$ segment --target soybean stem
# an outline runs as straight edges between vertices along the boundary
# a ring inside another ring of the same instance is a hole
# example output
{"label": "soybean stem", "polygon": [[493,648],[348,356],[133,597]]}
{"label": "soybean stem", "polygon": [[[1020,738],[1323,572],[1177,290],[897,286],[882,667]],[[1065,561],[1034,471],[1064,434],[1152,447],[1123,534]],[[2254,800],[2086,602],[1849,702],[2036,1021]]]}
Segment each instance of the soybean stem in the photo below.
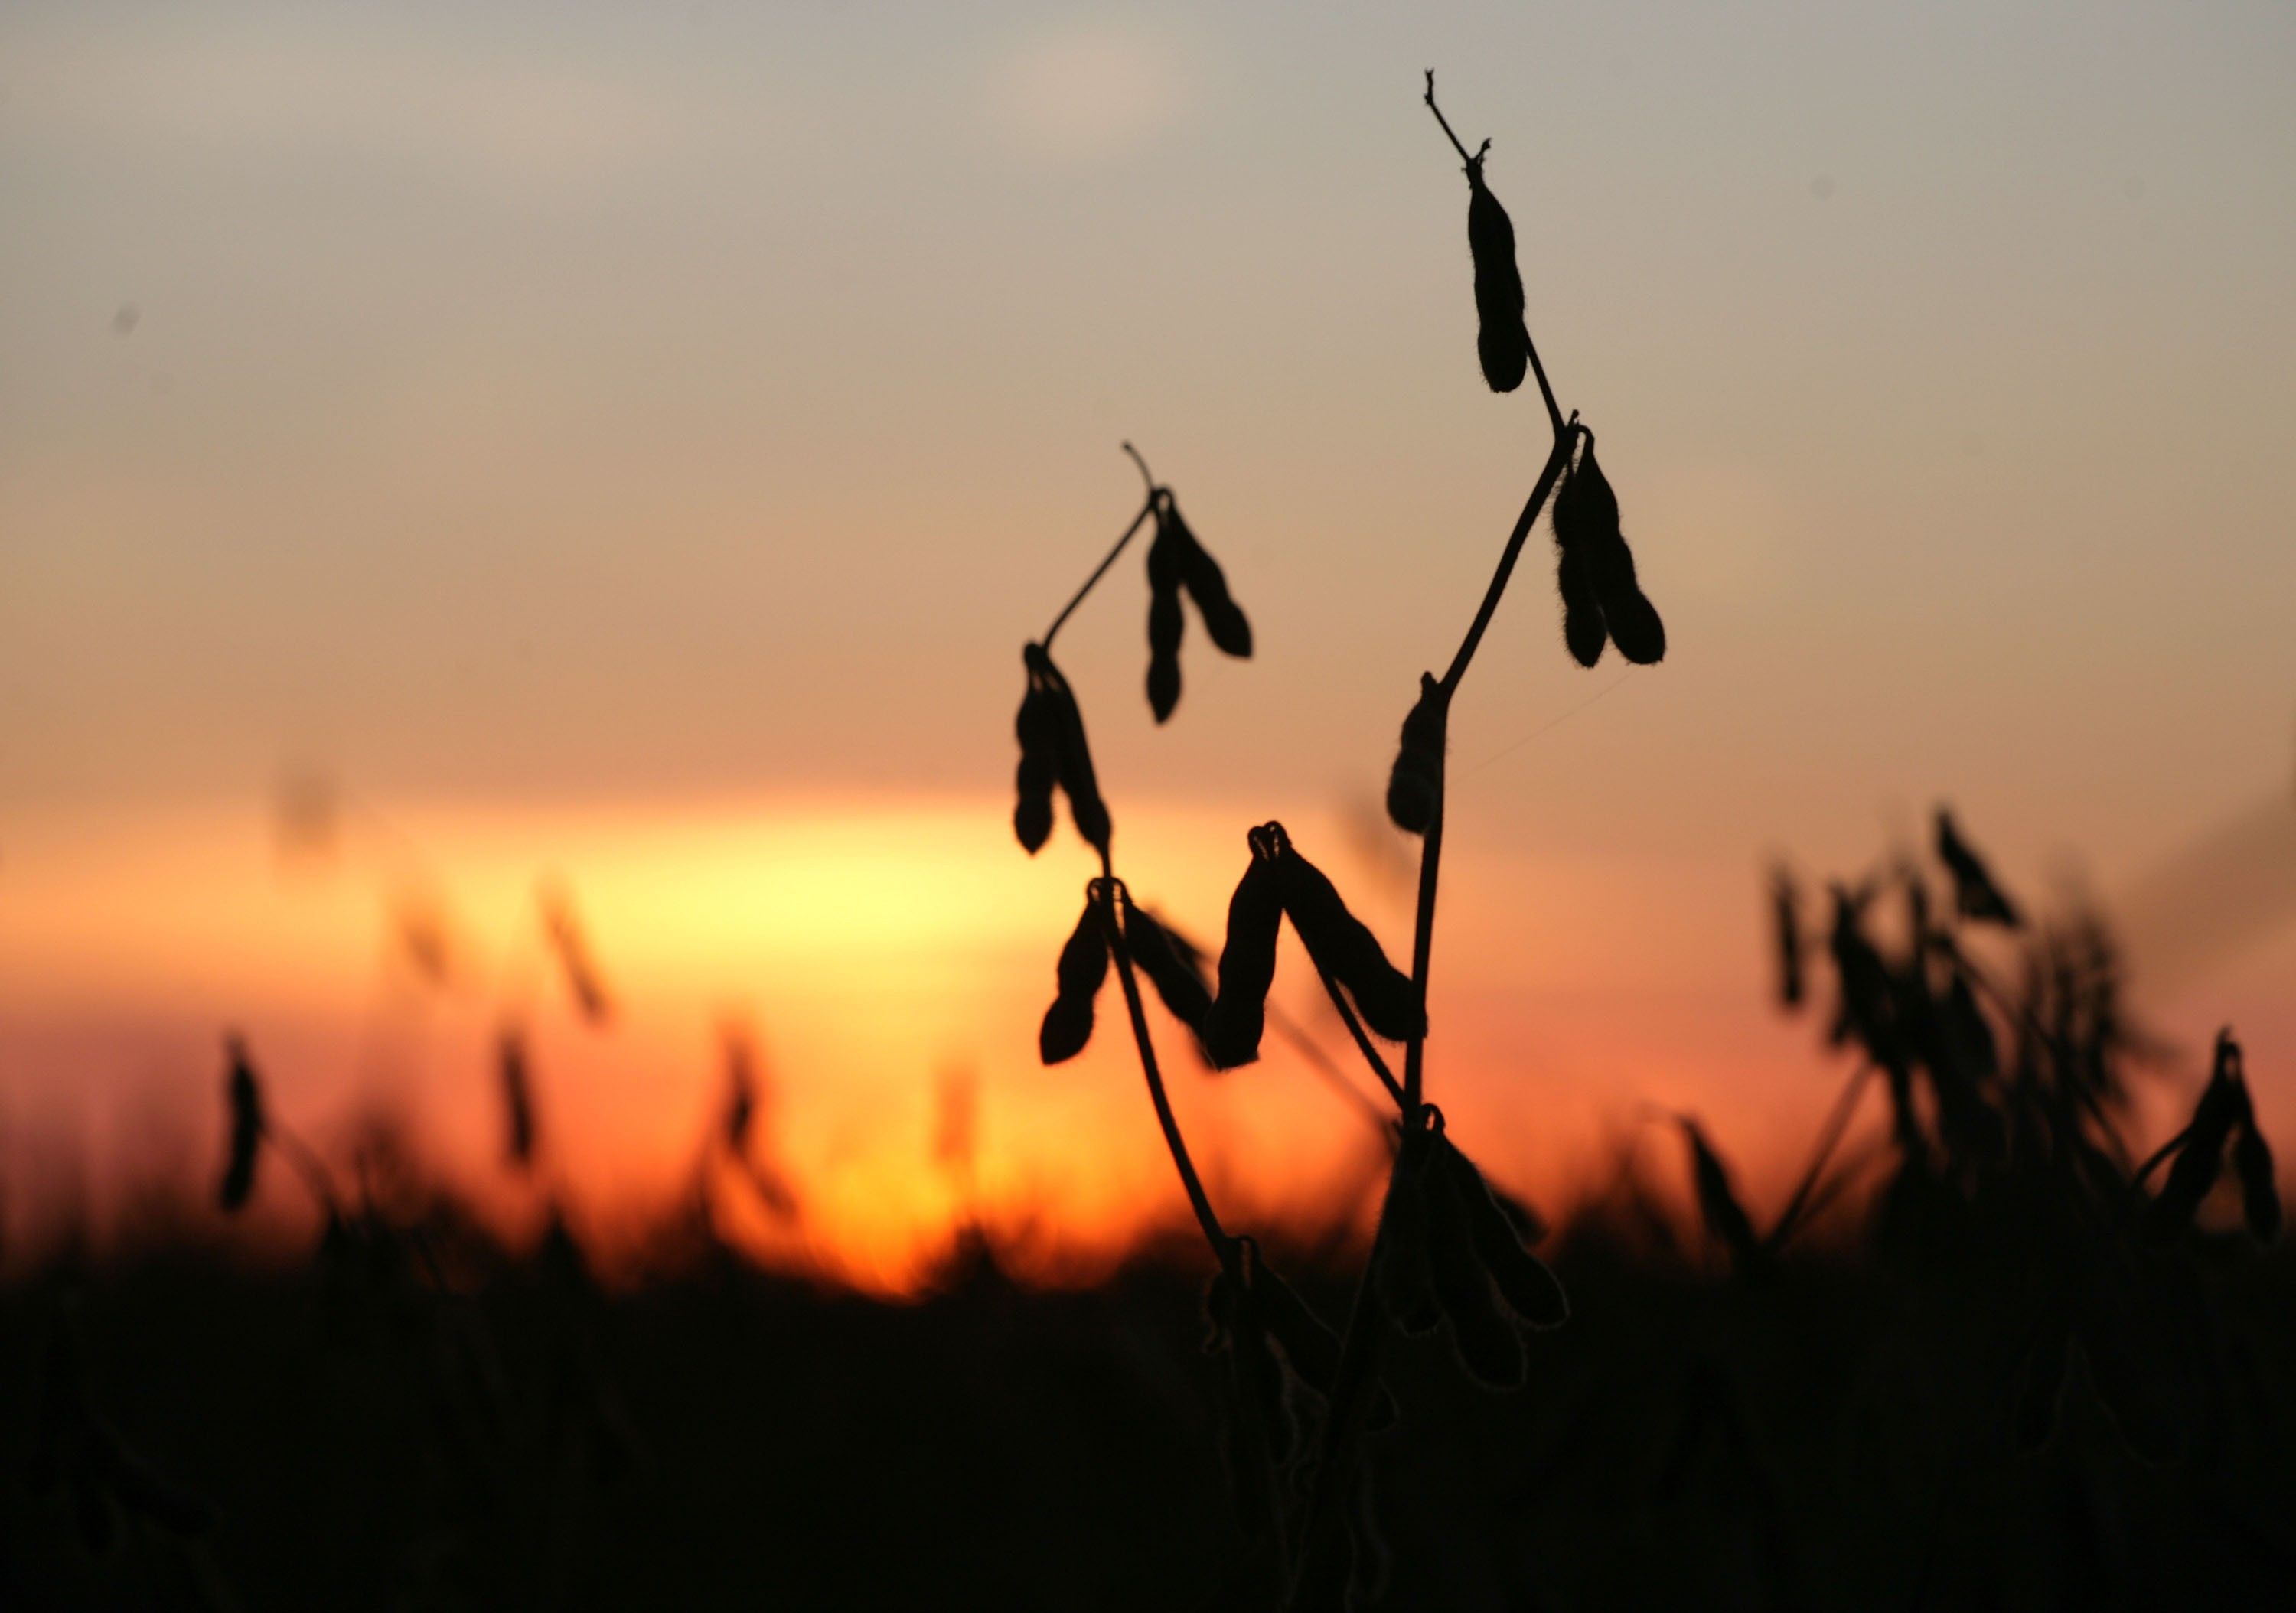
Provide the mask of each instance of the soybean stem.
{"label": "soybean stem", "polygon": [[[1555,444],[1512,531],[1485,595],[1461,644],[1440,684],[1447,699],[1464,677],[1496,609],[1529,533],[1570,457],[1573,436],[1579,429],[1569,422],[1557,422]],[[1431,828],[1428,839],[1431,841],[1437,831]]]}
{"label": "soybean stem", "polygon": [[1152,495],[1144,504],[1110,551],[1059,613],[1040,641],[1040,646],[1048,652],[1055,635],[1117,560],[1138,529],[1154,510]]}
{"label": "soybean stem", "polygon": [[1405,1093],[1382,1056],[1364,1028],[1358,1017],[1332,977],[1318,963],[1316,972],[1338,1014],[1370,1069],[1399,1107],[1405,1102]]}
{"label": "soybean stem", "polygon": [[1808,1207],[1825,1165],[1845,1134],[1866,1085],[1875,1067],[1870,1060],[1861,1062],[1841,1093],[1825,1123],[1808,1167],[1766,1241],[1773,1248],[1782,1246]]}
{"label": "soybean stem", "polygon": [[1223,1269],[1234,1273],[1236,1259],[1235,1244],[1221,1225],[1193,1162],[1170,1104],[1153,1048],[1142,999],[1118,913],[1117,884],[1109,854],[1102,850],[1103,882],[1099,898],[1110,947],[1112,952],[1149,1093],[1163,1135],[1199,1224]]}
{"label": "soybean stem", "polygon": [[[1434,71],[1425,69],[1425,88],[1423,99],[1464,162],[1472,165],[1480,161],[1482,151],[1471,155],[1439,110],[1434,96]],[[1487,139],[1481,151],[1487,151],[1490,143]]]}

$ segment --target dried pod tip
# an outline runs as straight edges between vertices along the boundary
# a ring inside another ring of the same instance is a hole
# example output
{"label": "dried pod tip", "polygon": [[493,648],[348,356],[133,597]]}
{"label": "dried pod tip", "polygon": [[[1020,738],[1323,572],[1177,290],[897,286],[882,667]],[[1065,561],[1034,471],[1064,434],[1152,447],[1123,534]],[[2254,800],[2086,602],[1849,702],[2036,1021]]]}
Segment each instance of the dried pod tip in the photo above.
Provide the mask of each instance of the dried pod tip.
{"label": "dried pod tip", "polygon": [[1403,722],[1398,755],[1391,769],[1386,804],[1390,821],[1408,833],[1424,835],[1434,822],[1442,790],[1442,763],[1447,742],[1447,699],[1439,682],[1431,674],[1423,673],[1419,697]]}

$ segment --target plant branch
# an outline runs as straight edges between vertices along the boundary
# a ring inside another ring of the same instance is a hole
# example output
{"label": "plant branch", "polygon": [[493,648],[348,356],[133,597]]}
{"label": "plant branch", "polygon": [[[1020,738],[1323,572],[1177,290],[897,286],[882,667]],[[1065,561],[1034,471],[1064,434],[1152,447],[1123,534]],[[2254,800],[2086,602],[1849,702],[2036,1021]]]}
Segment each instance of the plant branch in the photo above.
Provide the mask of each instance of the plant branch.
{"label": "plant branch", "polygon": [[1316,972],[1336,1011],[1368,1066],[1398,1107],[1404,1106],[1404,1090],[1361,1023],[1359,1018],[1333,978],[1318,962]]}
{"label": "plant branch", "polygon": [[1159,487],[1144,457],[1128,439],[1120,444],[1123,452],[1132,459],[1143,476],[1148,499],[1152,504],[1159,491]]}
{"label": "plant branch", "polygon": [[1170,1103],[1157,1060],[1128,948],[1125,941],[1117,908],[1119,886],[1108,852],[1102,850],[1103,876],[1098,897],[1106,938],[1115,962],[1146,1085],[1163,1134],[1198,1223],[1223,1269],[1234,1277],[1237,1262],[1236,1241],[1222,1228],[1189,1153]]}
{"label": "plant branch", "polygon": [[1440,684],[1447,699],[1462,680],[1495,613],[1528,537],[1570,456],[1573,437],[1585,430],[1572,422],[1558,422],[1554,446],[1511,533],[1480,607]]}
{"label": "plant branch", "polygon": [[1385,1134],[1390,1124],[1384,1111],[1352,1081],[1311,1033],[1271,1003],[1267,1011],[1267,1023],[1292,1046],[1327,1085],[1349,1101],[1374,1127]]}
{"label": "plant branch", "polygon": [[1486,138],[1479,151],[1471,155],[1439,110],[1434,96],[1434,71],[1425,69],[1425,89],[1423,98],[1463,160],[1471,166],[1479,164],[1489,149],[1491,142]]}
{"label": "plant branch", "polygon": [[1824,1167],[1844,1134],[1875,1065],[1869,1060],[1861,1061],[1839,1096],[1824,1125],[1808,1167],[1765,1241],[1773,1249],[1782,1246],[1805,1212]]}
{"label": "plant branch", "polygon": [[1110,569],[1154,509],[1152,492],[1111,548],[1056,617],[1039,642],[1042,648],[1049,652],[1054,635]]}

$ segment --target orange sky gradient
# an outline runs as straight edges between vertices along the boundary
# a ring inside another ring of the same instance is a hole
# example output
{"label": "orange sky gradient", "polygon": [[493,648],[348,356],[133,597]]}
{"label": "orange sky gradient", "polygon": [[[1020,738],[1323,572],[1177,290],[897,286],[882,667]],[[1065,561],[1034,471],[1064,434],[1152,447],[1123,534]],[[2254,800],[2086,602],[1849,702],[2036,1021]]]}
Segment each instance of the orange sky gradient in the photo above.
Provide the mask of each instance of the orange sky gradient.
{"label": "orange sky gradient", "polygon": [[[1493,397],[1476,375],[1463,184],[1418,95],[1426,66],[1514,216],[1533,330],[1562,399],[1593,422],[1671,650],[1658,668],[1578,670],[1562,648],[1541,536],[1458,701],[1430,1063],[1434,1093],[1496,1173],[1542,1198],[1587,1179],[1646,1101],[1698,1108],[1760,1194],[1777,1188],[1835,1085],[1813,1027],[1769,1008],[1760,879],[1775,855],[1824,877],[1918,843],[1942,799],[2035,905],[2084,889],[2127,922],[2140,1003],[2196,1062],[2218,1023],[2239,1026],[2267,1126],[2296,1124],[2296,472],[2295,11],[1955,0],[1918,8],[1125,5],[151,7],[30,0],[0,12],[0,1204],[19,1232],[163,1157],[205,1190],[226,1025],[247,1029],[285,1112],[322,1140],[377,1104],[410,1113],[447,1170],[510,1219],[487,1046],[505,1011],[528,1012],[556,1166],[602,1223],[676,1191],[716,1100],[718,1027],[746,1015],[776,1072],[775,1134],[808,1209],[775,1253],[881,1288],[912,1283],[961,1208],[931,1148],[938,1084],[970,1070],[980,1093],[980,1212],[1086,1266],[1180,1205],[1121,1037],[1044,1071],[1032,1041],[1089,861],[1066,832],[1032,862],[1006,828],[1020,654],[1132,512],[1136,440],[1225,567],[1259,646],[1248,665],[1191,646],[1179,713],[1149,722],[1136,556],[1062,634],[1135,888],[1210,938],[1256,822],[1281,817],[1402,955],[1408,845],[1368,817],[1420,671],[1447,659],[1546,446],[1535,397]],[[1216,1191],[1246,1219],[1329,1203],[1361,1175],[1362,1123],[1293,1058],[1212,1081],[1159,1019]],[[627,1013],[603,1036],[575,1025],[534,944],[533,890],[548,875],[574,890]],[[443,900],[468,954],[456,991],[422,993],[386,954],[390,892],[415,878]],[[277,855],[275,781],[299,768],[341,782],[360,803],[332,861]],[[1279,997],[1328,1032],[1294,958]]]}

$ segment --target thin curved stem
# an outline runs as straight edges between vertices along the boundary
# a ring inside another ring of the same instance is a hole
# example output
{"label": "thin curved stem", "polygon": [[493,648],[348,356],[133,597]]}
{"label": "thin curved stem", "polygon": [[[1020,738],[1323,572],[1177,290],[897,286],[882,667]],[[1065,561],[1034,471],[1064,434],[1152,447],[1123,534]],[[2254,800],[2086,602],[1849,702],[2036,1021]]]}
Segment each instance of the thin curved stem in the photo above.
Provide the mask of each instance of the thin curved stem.
{"label": "thin curved stem", "polygon": [[1316,972],[1336,1011],[1368,1066],[1399,1108],[1405,1103],[1405,1093],[1382,1056],[1367,1034],[1351,1003],[1347,1000],[1334,978],[1318,962]]}
{"label": "thin curved stem", "polygon": [[1830,1158],[1841,1141],[1866,1084],[1876,1067],[1870,1060],[1862,1061],[1842,1091],[1824,1125],[1809,1165],[1765,1242],[1774,1249],[1783,1245],[1808,1208],[1811,1196]]}
{"label": "thin curved stem", "polygon": [[1447,698],[1461,682],[1495,613],[1528,537],[1570,458],[1573,437],[1580,429],[1575,423],[1558,421],[1554,446],[1509,536],[1486,594],[1440,684]]}
{"label": "thin curved stem", "polygon": [[1039,642],[1042,648],[1048,651],[1057,633],[1112,565],[1154,509],[1154,501],[1152,493],[1108,553],[1058,614]]}
{"label": "thin curved stem", "polygon": [[1169,1101],[1155,1054],[1132,961],[1125,942],[1117,907],[1118,884],[1108,853],[1103,851],[1102,917],[1116,966],[1144,1075],[1159,1124],[1197,1221],[1222,1268],[1234,1274],[1237,1257],[1235,1240],[1224,1231],[1191,1158]]}
{"label": "thin curved stem", "polygon": [[1371,1125],[1384,1133],[1390,1123],[1377,1103],[1351,1081],[1340,1065],[1308,1030],[1271,1003],[1267,1011],[1267,1024],[1289,1044],[1331,1088],[1346,1099]]}

